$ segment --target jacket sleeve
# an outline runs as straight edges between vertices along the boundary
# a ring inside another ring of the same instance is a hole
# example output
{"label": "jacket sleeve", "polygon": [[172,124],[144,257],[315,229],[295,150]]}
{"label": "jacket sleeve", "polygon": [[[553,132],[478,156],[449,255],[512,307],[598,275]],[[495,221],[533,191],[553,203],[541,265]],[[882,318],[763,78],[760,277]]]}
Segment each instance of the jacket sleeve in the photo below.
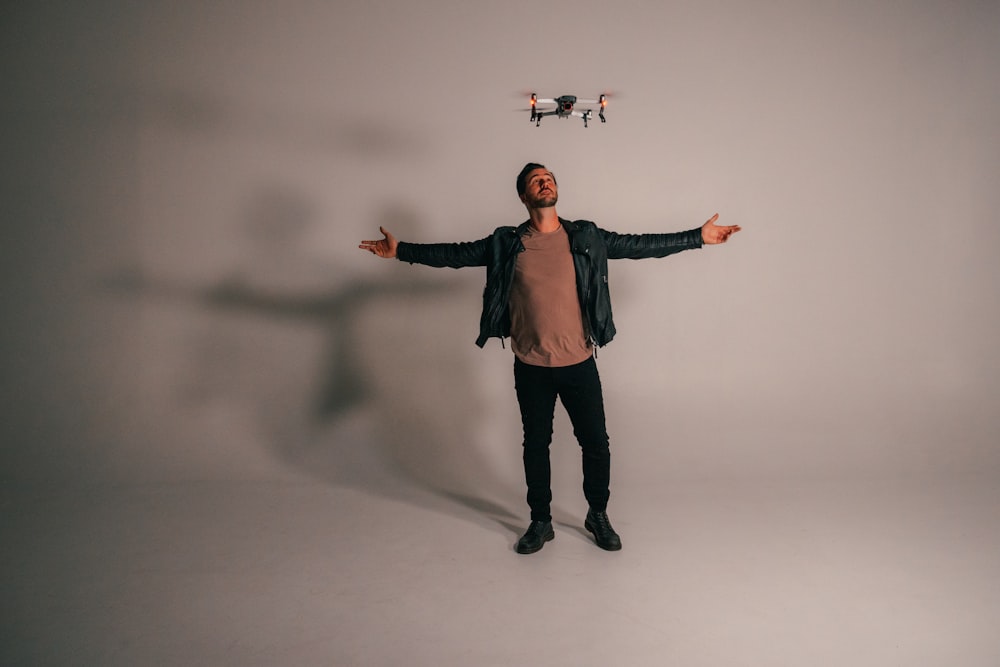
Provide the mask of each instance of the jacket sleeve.
{"label": "jacket sleeve", "polygon": [[690,249],[702,248],[702,237],[700,227],[683,232],[655,234],[620,234],[605,230],[601,230],[607,250],[608,259],[632,259],[659,258]]}
{"label": "jacket sleeve", "polygon": [[485,238],[474,242],[423,244],[400,242],[397,247],[397,258],[402,261],[436,267],[460,268],[474,266],[486,266],[488,258],[489,239]]}

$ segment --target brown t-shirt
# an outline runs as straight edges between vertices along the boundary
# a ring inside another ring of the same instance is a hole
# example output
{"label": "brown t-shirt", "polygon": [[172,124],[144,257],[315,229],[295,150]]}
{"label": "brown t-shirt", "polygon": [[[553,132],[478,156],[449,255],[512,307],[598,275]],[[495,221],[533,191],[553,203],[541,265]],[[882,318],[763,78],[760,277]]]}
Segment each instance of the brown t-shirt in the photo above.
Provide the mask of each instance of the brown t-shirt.
{"label": "brown t-shirt", "polygon": [[551,367],[569,366],[586,360],[593,352],[585,331],[577,291],[575,272],[567,233],[561,225],[558,229],[547,234],[531,229],[521,237],[525,250],[517,256],[509,304],[511,319],[511,339],[513,352],[522,362],[533,365]]}

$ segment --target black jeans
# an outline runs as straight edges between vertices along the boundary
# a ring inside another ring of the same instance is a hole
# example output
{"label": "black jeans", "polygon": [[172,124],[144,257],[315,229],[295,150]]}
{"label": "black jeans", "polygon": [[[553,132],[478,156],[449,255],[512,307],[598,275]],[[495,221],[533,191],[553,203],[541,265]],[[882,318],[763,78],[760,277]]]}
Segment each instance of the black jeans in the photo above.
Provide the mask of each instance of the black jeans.
{"label": "black jeans", "polygon": [[532,520],[551,521],[551,474],[549,448],[552,438],[555,401],[559,397],[572,423],[575,436],[582,450],[583,490],[590,507],[595,511],[606,511],[609,495],[610,465],[609,439],[606,430],[602,389],[595,361],[593,357],[573,366],[552,368],[528,365],[516,359],[514,366],[515,387],[520,409],[524,434],[523,455],[527,492],[527,498]]}

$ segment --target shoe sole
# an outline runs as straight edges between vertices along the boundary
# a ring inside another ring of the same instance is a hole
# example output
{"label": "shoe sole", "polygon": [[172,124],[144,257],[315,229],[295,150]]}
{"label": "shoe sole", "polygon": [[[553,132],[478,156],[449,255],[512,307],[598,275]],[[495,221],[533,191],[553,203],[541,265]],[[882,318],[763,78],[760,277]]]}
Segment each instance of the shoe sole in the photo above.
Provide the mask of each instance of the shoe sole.
{"label": "shoe sole", "polygon": [[554,540],[554,531],[551,531],[543,537],[543,540],[537,548],[529,549],[524,549],[519,544],[515,547],[515,551],[520,554],[525,555],[536,553],[542,549],[546,542]]}
{"label": "shoe sole", "polygon": [[597,546],[604,550],[611,551],[616,551],[621,550],[622,547],[620,541],[617,545],[611,544],[603,544],[598,538],[595,529],[589,521],[585,521],[585,527],[593,536]]}

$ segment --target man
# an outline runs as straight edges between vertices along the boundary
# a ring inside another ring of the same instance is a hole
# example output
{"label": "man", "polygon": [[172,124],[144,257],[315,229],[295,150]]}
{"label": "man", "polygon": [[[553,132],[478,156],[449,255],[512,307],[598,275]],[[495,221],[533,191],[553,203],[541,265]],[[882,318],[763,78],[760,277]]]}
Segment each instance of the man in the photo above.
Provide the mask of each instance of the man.
{"label": "man", "polygon": [[515,387],[523,423],[523,458],[531,523],[515,547],[520,554],[536,553],[555,535],[552,527],[549,448],[551,441],[555,402],[558,396],[565,407],[582,450],[584,495],[590,507],[584,524],[600,548],[612,551],[621,549],[621,539],[612,527],[606,511],[609,497],[610,456],[601,385],[593,353],[594,347],[606,345],[615,335],[608,288],[607,259],[656,258],[708,244],[724,243],[740,226],[716,226],[717,213],[701,227],[675,234],[619,234],[601,229],[589,221],[568,221],[557,216],[558,187],[554,175],[541,164],[528,163],[517,176],[516,188],[530,218],[518,227],[498,227],[490,236],[470,243],[416,244],[400,242],[382,227],[383,239],[362,241],[360,248],[382,257],[439,267],[486,266],[487,272],[478,344],[481,348],[490,337],[510,338],[514,357]]}

